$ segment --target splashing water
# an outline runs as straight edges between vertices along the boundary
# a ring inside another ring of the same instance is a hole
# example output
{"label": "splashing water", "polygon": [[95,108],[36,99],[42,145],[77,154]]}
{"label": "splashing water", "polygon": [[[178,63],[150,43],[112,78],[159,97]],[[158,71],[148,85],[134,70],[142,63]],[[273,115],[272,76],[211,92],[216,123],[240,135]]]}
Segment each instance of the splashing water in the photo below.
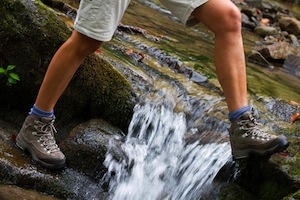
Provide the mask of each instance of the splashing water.
{"label": "splashing water", "polygon": [[200,199],[206,187],[209,186],[220,169],[230,158],[230,147],[228,143],[219,144],[215,143],[201,145],[197,142],[192,144],[186,144],[184,141],[184,136],[187,130],[185,116],[181,113],[175,113],[165,105],[154,105],[146,102],[144,105],[136,105],[135,112],[129,128],[129,132],[126,141],[122,146],[124,152],[127,154],[128,158],[122,161],[116,161],[112,155],[108,154],[104,163],[107,166],[110,177],[110,199],[117,200],[155,200],[159,199],[172,200],[191,200]]}

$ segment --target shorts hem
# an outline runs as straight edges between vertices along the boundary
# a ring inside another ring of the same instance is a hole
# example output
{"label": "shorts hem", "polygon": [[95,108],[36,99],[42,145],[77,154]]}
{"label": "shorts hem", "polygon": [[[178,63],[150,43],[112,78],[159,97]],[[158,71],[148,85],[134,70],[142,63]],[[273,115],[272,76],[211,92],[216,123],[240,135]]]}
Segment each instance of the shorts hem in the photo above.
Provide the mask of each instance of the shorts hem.
{"label": "shorts hem", "polygon": [[105,34],[91,32],[90,30],[87,30],[78,25],[75,25],[74,28],[75,30],[84,35],[91,38],[102,42],[106,42],[111,40],[113,36],[113,35],[110,34],[105,36]]}
{"label": "shorts hem", "polygon": [[[193,11],[200,6],[208,2],[210,0],[202,1],[204,0],[199,0],[197,1],[196,1],[188,7],[186,11],[183,15],[181,19],[181,22],[185,25],[187,25]],[[193,20],[193,17],[192,18]]]}

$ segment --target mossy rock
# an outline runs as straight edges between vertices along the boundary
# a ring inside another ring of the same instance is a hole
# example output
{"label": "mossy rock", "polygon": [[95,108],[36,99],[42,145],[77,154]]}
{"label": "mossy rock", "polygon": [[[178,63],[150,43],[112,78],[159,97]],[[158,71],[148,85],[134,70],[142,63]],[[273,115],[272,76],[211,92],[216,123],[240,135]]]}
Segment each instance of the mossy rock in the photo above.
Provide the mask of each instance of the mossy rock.
{"label": "mossy rock", "polygon": [[35,200],[41,199],[46,200],[60,200],[54,197],[45,195],[37,192],[33,190],[28,189],[20,188],[16,186],[6,185],[0,185],[0,199],[5,200],[22,199],[25,197],[30,197],[30,199]]}
{"label": "mossy rock", "polygon": [[73,169],[78,170],[97,182],[99,182],[107,171],[107,167],[105,167],[104,162],[106,158],[108,152],[117,160],[127,158],[121,148],[124,138],[124,134],[120,130],[101,119],[92,119],[75,127],[70,133],[69,137],[59,144],[60,147],[66,156],[67,160],[67,165]]}
{"label": "mossy rock", "polygon": [[134,94],[129,83],[127,81],[119,72],[115,70],[113,66],[105,60],[94,54],[87,58],[83,64],[79,69],[57,105],[56,112],[60,117],[57,122],[60,123],[60,119],[64,121],[71,121],[75,118],[81,118],[85,119],[92,118],[102,118],[113,125],[120,128],[125,131],[126,131],[131,118],[134,105]]}
{"label": "mossy rock", "polygon": [[299,167],[300,163],[299,154],[300,143],[299,139],[289,139],[290,145],[287,150],[287,152],[275,154],[268,158],[250,157],[249,159],[241,160],[237,162],[240,173],[239,173],[235,182],[244,188],[250,191],[258,196],[258,199],[265,200],[275,200],[282,199],[294,193],[300,189],[300,174]]}
{"label": "mossy rock", "polygon": [[224,184],[220,189],[219,195],[218,196],[219,200],[250,200],[257,199],[257,197],[249,192],[250,191],[246,191],[245,189],[238,185],[234,183],[226,183],[228,184]]}
{"label": "mossy rock", "polygon": [[[0,44],[0,59],[1,67],[5,68],[8,65],[16,65],[15,71],[20,77],[21,81],[15,85],[10,87],[6,86],[6,79],[0,76],[0,93],[5,95],[1,95],[0,102],[1,110],[5,111],[20,110],[28,112],[30,107],[34,101],[48,65],[55,52],[67,39],[71,35],[71,30],[66,26],[64,22],[60,20],[54,12],[48,9],[45,5],[38,1],[22,0],[1,0],[0,5]],[[2,111],[1,113],[4,117],[8,114]]]}
{"label": "mossy rock", "polygon": [[287,197],[283,198],[283,200],[296,200],[300,199],[300,190],[298,190],[298,191],[292,194]]}
{"label": "mossy rock", "polygon": [[[0,120],[0,199],[17,199],[22,191],[25,196],[21,199],[48,199],[43,194],[50,195],[59,199],[74,199],[78,200],[91,199],[99,199],[102,197],[106,196],[106,192],[102,188],[102,187],[85,175],[76,171],[68,166],[64,169],[60,170],[53,170],[47,169],[33,162],[28,152],[25,152],[16,147],[13,141],[14,136],[18,130],[14,125]],[[94,188],[97,184],[97,188],[91,193],[100,198],[87,198],[86,190],[89,186]],[[14,192],[10,196],[6,195],[8,191]],[[14,185],[22,188],[10,187],[7,185]],[[5,198],[1,198],[1,195],[5,195]],[[27,189],[31,189],[29,193]],[[36,193],[33,195],[29,194],[31,193]],[[26,188],[26,192],[23,188]],[[37,198],[33,197],[37,195]]]}
{"label": "mossy rock", "polygon": [[[5,95],[0,95],[0,118],[21,125],[24,119],[34,102],[48,65],[58,48],[67,40],[71,33],[70,28],[58,17],[58,13],[47,6],[38,0],[1,0],[0,5],[0,67],[5,67],[8,65],[16,65],[15,72],[20,75],[21,81],[12,86],[6,86],[6,78],[0,75],[0,93]],[[125,78],[105,60],[94,54],[87,58],[77,72],[70,85],[65,92],[55,108],[57,119],[63,119],[59,122],[59,126],[63,127],[67,124],[79,118],[81,119],[101,117],[105,119],[112,124],[125,130],[131,117],[132,109],[134,105],[133,98],[133,93],[131,87]]]}

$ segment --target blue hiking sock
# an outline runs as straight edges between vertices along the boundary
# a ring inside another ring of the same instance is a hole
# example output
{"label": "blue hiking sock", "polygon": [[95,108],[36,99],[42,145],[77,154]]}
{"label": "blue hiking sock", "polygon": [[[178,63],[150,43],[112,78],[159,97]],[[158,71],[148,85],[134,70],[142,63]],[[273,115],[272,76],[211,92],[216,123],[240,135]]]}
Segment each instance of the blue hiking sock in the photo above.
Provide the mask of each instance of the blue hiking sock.
{"label": "blue hiking sock", "polygon": [[47,112],[40,109],[36,107],[36,105],[34,104],[29,113],[29,115],[34,115],[40,117],[48,117],[48,118],[53,116],[54,115],[54,111],[52,110],[51,112]]}
{"label": "blue hiking sock", "polygon": [[243,113],[251,110],[251,107],[250,106],[246,106],[244,107],[243,107],[239,109],[229,113],[228,117],[231,122],[232,122],[239,118],[243,115]]}

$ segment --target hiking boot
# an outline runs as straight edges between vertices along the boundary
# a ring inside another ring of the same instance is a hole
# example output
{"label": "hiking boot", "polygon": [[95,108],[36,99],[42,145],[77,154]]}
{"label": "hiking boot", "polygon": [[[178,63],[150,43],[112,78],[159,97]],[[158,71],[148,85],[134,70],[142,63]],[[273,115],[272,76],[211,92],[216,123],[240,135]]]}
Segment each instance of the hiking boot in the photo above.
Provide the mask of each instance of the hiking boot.
{"label": "hiking boot", "polygon": [[48,118],[44,117],[40,118],[30,115],[25,119],[25,120],[21,129],[16,139],[16,145],[23,150],[28,150],[32,156],[33,160],[45,167],[49,168],[53,168],[55,169],[64,167],[66,158],[64,154],[60,150],[55,140],[54,135],[57,132],[53,124],[55,119],[55,117]]}
{"label": "hiking boot", "polygon": [[289,144],[285,136],[282,135],[278,136],[273,135],[265,132],[259,128],[260,124],[256,122],[256,118],[253,114],[253,111],[244,113],[241,118],[234,121],[229,129],[230,139],[232,151],[232,154],[235,159],[240,159],[248,157],[249,154],[254,154],[262,156],[268,156],[272,154],[286,149]]}

